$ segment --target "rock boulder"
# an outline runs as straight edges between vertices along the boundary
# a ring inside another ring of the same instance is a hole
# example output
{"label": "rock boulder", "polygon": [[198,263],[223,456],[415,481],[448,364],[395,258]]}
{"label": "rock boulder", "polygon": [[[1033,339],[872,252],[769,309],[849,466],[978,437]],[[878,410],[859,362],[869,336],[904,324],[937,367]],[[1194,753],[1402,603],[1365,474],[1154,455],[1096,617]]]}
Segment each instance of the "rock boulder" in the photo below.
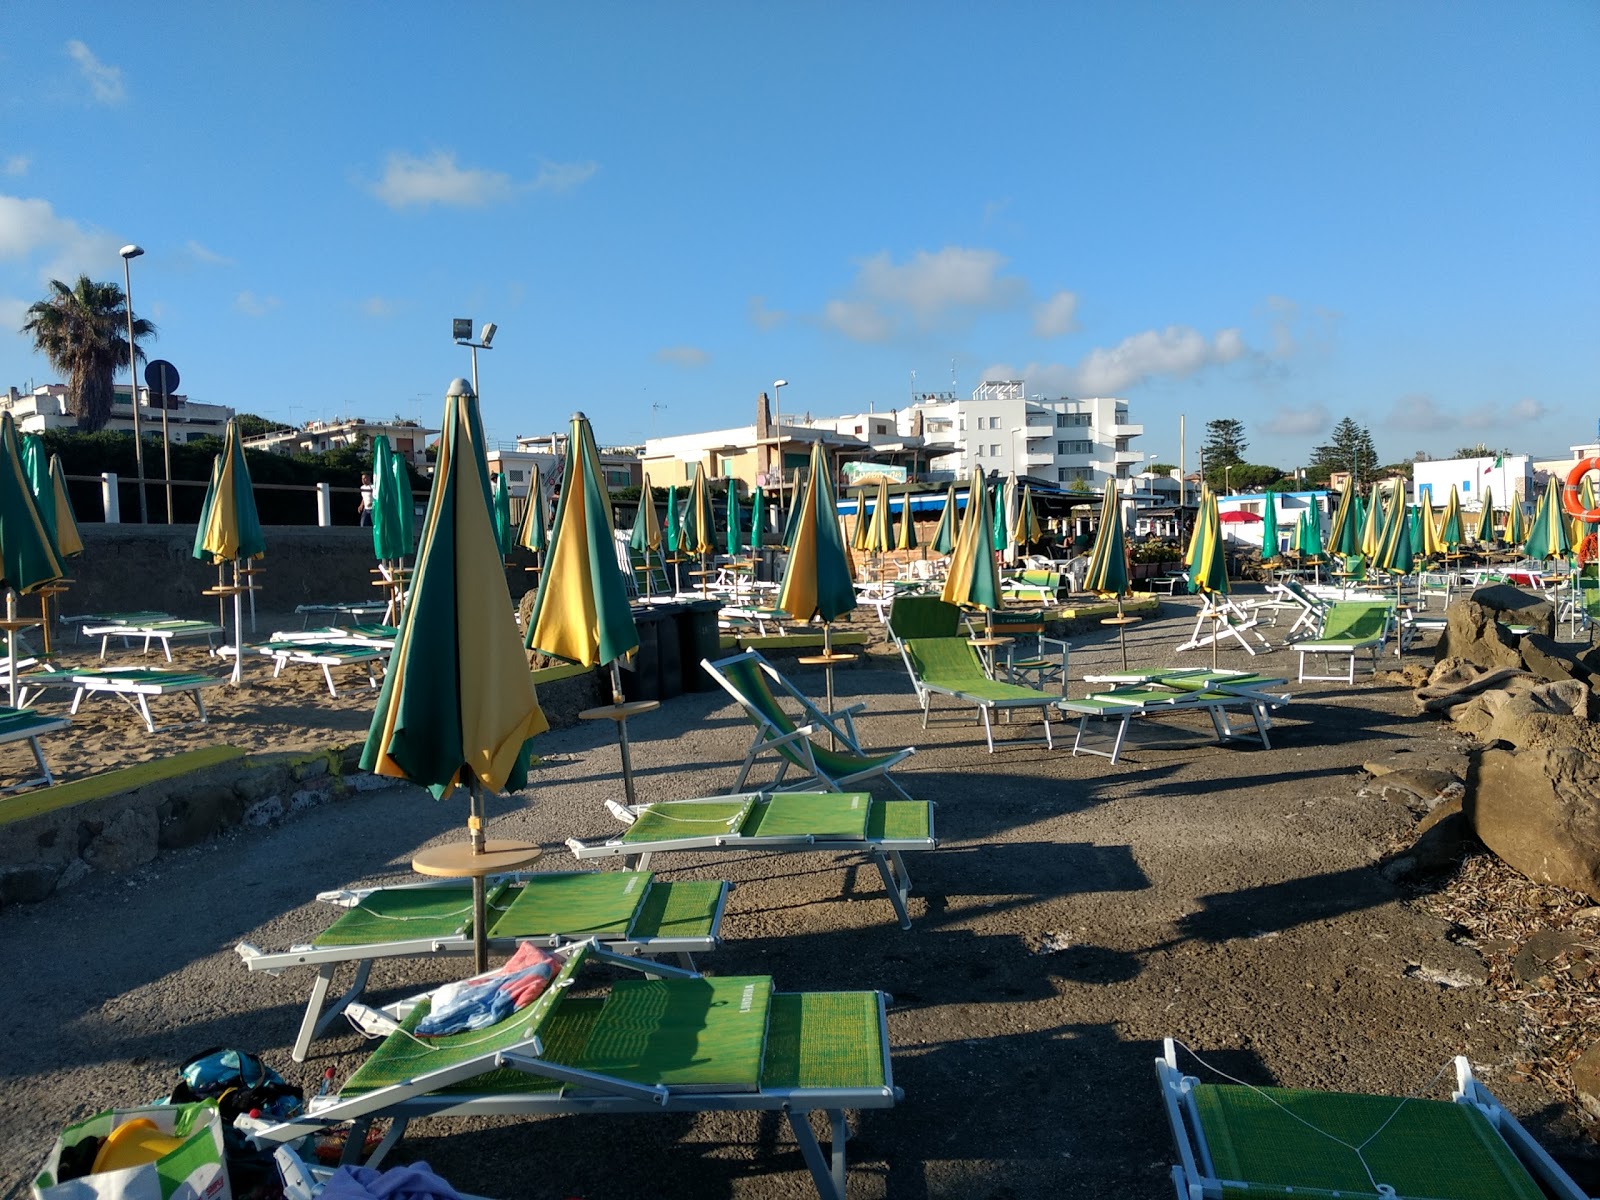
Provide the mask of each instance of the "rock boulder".
{"label": "rock boulder", "polygon": [[1450,603],[1446,613],[1447,625],[1435,648],[1435,660],[1440,663],[1449,658],[1459,658],[1486,670],[1523,667],[1517,646],[1517,638],[1504,626],[1508,623],[1531,625],[1536,632],[1554,635],[1554,608],[1547,602],[1505,584],[1476,589],[1470,598]]}
{"label": "rock boulder", "polygon": [[1465,810],[1479,839],[1501,859],[1533,880],[1579,890],[1600,901],[1600,764],[1591,753],[1572,747],[1487,749],[1477,757],[1469,773]]}

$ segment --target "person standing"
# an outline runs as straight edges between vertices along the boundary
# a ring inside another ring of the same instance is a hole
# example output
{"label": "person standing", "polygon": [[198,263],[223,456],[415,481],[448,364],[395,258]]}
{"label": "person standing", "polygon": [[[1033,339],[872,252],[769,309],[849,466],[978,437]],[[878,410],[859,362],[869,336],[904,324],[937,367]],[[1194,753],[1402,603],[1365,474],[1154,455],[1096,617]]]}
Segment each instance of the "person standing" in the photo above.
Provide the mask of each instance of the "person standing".
{"label": "person standing", "polygon": [[359,525],[364,526],[370,526],[372,522],[374,491],[373,479],[370,473],[362,473],[359,493]]}

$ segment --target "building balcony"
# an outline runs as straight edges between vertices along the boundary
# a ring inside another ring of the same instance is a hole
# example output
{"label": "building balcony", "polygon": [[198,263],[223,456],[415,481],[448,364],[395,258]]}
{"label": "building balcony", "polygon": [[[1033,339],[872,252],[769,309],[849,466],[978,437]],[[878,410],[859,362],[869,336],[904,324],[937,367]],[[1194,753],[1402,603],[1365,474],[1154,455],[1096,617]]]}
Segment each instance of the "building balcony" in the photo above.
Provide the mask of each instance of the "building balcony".
{"label": "building balcony", "polygon": [[1043,466],[1055,466],[1056,458],[1053,452],[1047,452],[1030,450],[1022,458],[1023,464],[1028,467]]}
{"label": "building balcony", "polygon": [[1111,434],[1116,437],[1128,437],[1141,436],[1145,432],[1143,424],[1116,424],[1111,427]]}
{"label": "building balcony", "polygon": [[1133,451],[1114,451],[1114,461],[1119,464],[1129,464],[1142,463],[1146,460],[1143,452]]}

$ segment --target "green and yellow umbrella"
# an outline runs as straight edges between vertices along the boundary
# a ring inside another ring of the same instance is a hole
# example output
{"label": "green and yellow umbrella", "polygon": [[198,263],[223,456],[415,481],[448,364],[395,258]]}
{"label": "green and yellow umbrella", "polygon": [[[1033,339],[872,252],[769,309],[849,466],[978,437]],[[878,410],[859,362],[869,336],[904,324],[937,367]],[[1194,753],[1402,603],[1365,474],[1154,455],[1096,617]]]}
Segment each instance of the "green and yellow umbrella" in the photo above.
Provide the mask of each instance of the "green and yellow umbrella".
{"label": "green and yellow umbrella", "polygon": [[1031,485],[1023,485],[1017,518],[1013,532],[1013,541],[1021,548],[1037,544],[1043,538],[1043,530],[1037,516],[1031,491]]}
{"label": "green and yellow umbrella", "polygon": [[492,492],[493,520],[497,546],[503,559],[509,556],[516,544],[516,530],[512,524],[509,488],[503,471],[496,475]]}
{"label": "green and yellow umbrella", "polygon": [[387,435],[379,435],[373,438],[372,483],[372,506],[371,513],[374,553],[378,563],[387,564],[396,562],[410,552],[411,547],[403,544],[401,502],[393,469],[394,453]]}
{"label": "green and yellow umbrella", "polygon": [[[469,788],[470,857],[507,855],[514,866],[537,855],[536,847],[485,840],[484,792],[524,788],[529,764],[529,739],[548,728],[522,652],[493,528],[483,433],[475,395],[465,379],[455,379],[448,392],[432,487],[410,592],[361,758],[361,767],[381,776],[406,779],[445,799],[460,785]],[[482,874],[474,874],[474,929],[480,967],[485,956]]]}
{"label": "green and yellow umbrella", "polygon": [[1363,524],[1359,549],[1360,554],[1370,562],[1377,555],[1386,513],[1383,505],[1382,494],[1378,485],[1374,484]]}
{"label": "green and yellow umbrella", "polygon": [[1188,588],[1191,593],[1227,595],[1230,591],[1219,511],[1216,496],[1208,488],[1202,495],[1200,510],[1189,550],[1190,575]]}
{"label": "green and yellow umbrella", "polygon": [[1528,534],[1527,523],[1520,498],[1514,490],[1509,500],[1509,509],[1502,536],[1505,543],[1509,546],[1521,546],[1526,542]]}
{"label": "green and yellow umbrella", "polygon": [[953,481],[948,488],[945,504],[934,533],[931,545],[935,553],[948,556],[953,550],[959,525],[957,487]]}
{"label": "green and yellow umbrella", "polygon": [[1125,618],[1123,611],[1124,597],[1129,588],[1129,571],[1121,508],[1115,480],[1107,480],[1098,527],[1085,583],[1086,590],[1116,597],[1117,606],[1117,629],[1124,670],[1127,666],[1125,633],[1126,623],[1137,618]]}
{"label": "green and yellow umbrella", "polygon": [[1482,545],[1492,545],[1495,540],[1494,513],[1492,490],[1486,486],[1482,491],[1479,514],[1473,533],[1473,542]]}
{"label": "green and yellow umbrella", "polygon": [[679,557],[682,540],[682,528],[677,485],[671,485],[668,490],[664,531],[664,536],[667,552],[675,558]]}
{"label": "green and yellow umbrella", "polygon": [[653,596],[653,574],[650,569],[650,559],[652,554],[660,558],[662,542],[662,528],[656,511],[648,474],[643,477],[634,523],[631,530],[629,542],[631,550],[642,555],[647,598]]}
{"label": "green and yellow umbrella", "polygon": [[992,520],[992,549],[997,553],[1004,551],[1008,541],[1009,528],[1006,518],[1007,511],[1006,500],[1006,482],[1002,480],[994,485],[994,506]]}
{"label": "green and yellow umbrella", "polygon": [[985,610],[987,624],[992,626],[992,612],[1001,606],[1002,600],[998,568],[993,548],[994,537],[993,510],[988,501],[981,468],[975,468],[970,486],[968,507],[951,554],[951,559],[941,595],[946,603]]}
{"label": "green and yellow umbrella", "polygon": [[400,538],[399,543],[402,556],[412,553],[416,544],[416,527],[415,504],[409,464],[405,455],[395,452],[390,460],[394,486],[392,501],[399,515]]}
{"label": "green and yellow umbrella", "polygon": [[918,548],[919,544],[916,532],[911,493],[907,492],[902,494],[902,516],[895,543],[895,550],[908,553]]}
{"label": "green and yellow umbrella", "polygon": [[710,494],[703,463],[697,463],[684,510],[679,550],[702,561],[702,592],[709,592],[709,576],[706,570],[706,560],[714,551],[714,516]]}
{"label": "green and yellow umbrella", "polygon": [[1262,564],[1275,560],[1279,557],[1279,529],[1276,494],[1268,491],[1264,496],[1262,528]]}
{"label": "green and yellow umbrella", "polygon": [[[242,639],[242,596],[246,588],[242,571],[244,561],[264,557],[265,545],[245,456],[235,420],[230,419],[227,425],[223,452],[215,458],[211,483],[203,504],[193,551],[194,558],[219,566],[219,592],[233,594],[235,626],[235,652],[232,679],[237,685],[242,679],[243,650]],[[232,585],[225,585],[224,573],[229,562],[233,565]]]}
{"label": "green and yellow umbrella", "polygon": [[1341,493],[1339,503],[1336,508],[1330,529],[1328,544],[1333,552],[1342,555],[1352,555],[1359,552],[1359,536],[1358,519],[1355,515],[1354,488],[1347,484]]}
{"label": "green and yellow umbrella", "polygon": [[890,518],[887,481],[880,477],[871,517],[867,529],[865,550],[876,557],[888,552],[892,547],[893,542]]}
{"label": "green and yellow umbrella", "polygon": [[1560,498],[1561,484],[1551,475],[1545,493],[1538,502],[1535,518],[1527,535],[1525,551],[1529,558],[1541,561],[1568,557],[1572,551]]}
{"label": "green and yellow umbrella", "polygon": [[1439,538],[1437,519],[1429,496],[1425,495],[1417,508],[1417,518],[1419,537],[1418,553],[1426,560],[1436,560],[1443,552],[1443,545]]}
{"label": "green and yellow umbrella", "polygon": [[849,545],[853,550],[866,551],[868,546],[869,524],[867,497],[865,487],[857,488],[855,502],[856,516]]}
{"label": "green and yellow umbrella", "polygon": [[776,606],[803,623],[819,618],[824,624],[824,653],[831,654],[831,623],[855,609],[854,567],[843,535],[822,443],[813,443],[809,476],[803,488],[797,508],[794,535]]}
{"label": "green and yellow umbrella", "polygon": [[1458,490],[1456,486],[1452,484],[1449,498],[1444,509],[1439,526],[1438,537],[1439,543],[1445,554],[1452,555],[1457,553],[1464,539],[1463,523]]}
{"label": "green and yellow umbrella", "polygon": [[[9,411],[0,412],[0,570],[3,574],[0,583],[7,591],[7,619],[16,620],[16,595],[30,593],[63,577],[64,571],[33,496],[22,461],[16,428]],[[7,628],[8,653],[12,662],[16,662],[16,627]],[[17,697],[17,670],[10,672],[11,706],[15,708]]]}
{"label": "green and yellow umbrella", "polygon": [[1320,514],[1314,505],[1304,513],[1298,534],[1296,547],[1303,563],[1321,564],[1325,557],[1325,550],[1322,536]]}
{"label": "green and yellow umbrella", "polygon": [[48,456],[41,438],[36,434],[28,433],[20,437],[20,453],[24,476],[33,502],[52,549],[59,560],[63,556],[57,537],[55,508]]}
{"label": "green and yellow umbrella", "polygon": [[521,523],[518,534],[518,545],[536,554],[547,551],[549,542],[548,534],[549,521],[548,509],[540,471],[536,463],[531,468],[529,485]]}
{"label": "green and yellow umbrella", "polygon": [[798,482],[795,495],[791,495],[791,502],[788,512],[779,544],[786,549],[792,547],[797,535],[799,506],[794,500],[798,493]]}
{"label": "green and yellow umbrella", "polygon": [[75,557],[83,553],[84,547],[67,487],[59,454],[52,455],[49,464],[55,514],[58,557],[65,558]]}
{"label": "green and yellow umbrella", "polygon": [[1410,531],[1410,506],[1397,494],[1392,500],[1385,521],[1377,552],[1373,560],[1373,566],[1394,575],[1398,591],[1405,576],[1412,571],[1415,558]]}

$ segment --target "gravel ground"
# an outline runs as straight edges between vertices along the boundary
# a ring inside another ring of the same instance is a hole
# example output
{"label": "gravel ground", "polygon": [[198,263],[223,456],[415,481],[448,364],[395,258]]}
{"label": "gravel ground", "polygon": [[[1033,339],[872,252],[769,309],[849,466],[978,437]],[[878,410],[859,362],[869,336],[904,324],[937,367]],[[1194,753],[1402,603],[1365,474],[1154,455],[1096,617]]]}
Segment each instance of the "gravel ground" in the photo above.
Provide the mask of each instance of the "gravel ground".
{"label": "gravel ground", "polygon": [[[714,973],[771,973],[782,989],[880,988],[894,995],[889,1021],[899,1106],[852,1116],[850,1195],[865,1197],[1169,1197],[1172,1148],[1151,1070],[1163,1036],[1176,1036],[1215,1065],[1253,1082],[1406,1093],[1425,1087],[1460,1052],[1545,1143],[1568,1155],[1589,1142],[1576,1113],[1519,1065],[1539,1051],[1523,1009],[1482,983],[1445,987],[1429,979],[1486,980],[1484,961],[1442,920],[1372,869],[1412,824],[1406,811],[1362,793],[1364,759],[1444,731],[1412,713],[1409,693],[1384,680],[1300,685],[1274,728],[1274,749],[1217,745],[1189,718],[1137,726],[1121,763],[1034,746],[984,754],[982,731],[952,707],[937,709],[927,732],[899,663],[878,657],[835,675],[840,701],[865,701],[864,736],[874,746],[919,748],[899,776],[914,795],[936,801],[940,851],[912,857],[914,929],[900,931],[873,868],[847,855],[668,857],[656,865],[665,876],[732,879],[725,946],[700,964]],[[0,955],[12,1014],[41,1014],[0,1047],[0,1195],[31,1176],[61,1123],[170,1091],[178,1061],[218,1043],[254,1049],[307,1088],[354,1069],[363,1048],[353,1033],[325,1038],[302,1067],[288,1057],[311,978],[304,970],[276,978],[246,973],[231,948],[242,939],[278,949],[320,928],[315,892],[345,883],[410,880],[409,858],[420,846],[463,837],[464,805],[405,788],[356,795],[284,823],[164,857],[133,877],[88,883],[44,903],[0,911]],[[400,1156],[425,1159],[460,1187],[496,1197],[807,1197],[815,1194],[791,1135],[777,1116],[708,1114],[609,1118],[432,1120],[413,1125]],[[539,739],[543,763],[525,795],[491,802],[491,834],[540,841],[550,870],[573,866],[562,841],[615,832],[602,803],[621,794],[612,730],[586,723]],[[714,794],[730,786],[750,729],[732,704],[709,692],[676,699],[631,724],[641,800]],[[1186,600],[1129,633],[1132,662],[1203,665],[1210,655],[1171,653],[1193,619]],[[372,980],[382,1001],[459,974],[460,959],[380,963]],[[1097,634],[1074,639],[1072,678],[1119,666],[1115,640]],[[1220,662],[1293,677],[1295,656],[1222,652]],[[822,677],[797,670],[792,677],[818,695]]]}

